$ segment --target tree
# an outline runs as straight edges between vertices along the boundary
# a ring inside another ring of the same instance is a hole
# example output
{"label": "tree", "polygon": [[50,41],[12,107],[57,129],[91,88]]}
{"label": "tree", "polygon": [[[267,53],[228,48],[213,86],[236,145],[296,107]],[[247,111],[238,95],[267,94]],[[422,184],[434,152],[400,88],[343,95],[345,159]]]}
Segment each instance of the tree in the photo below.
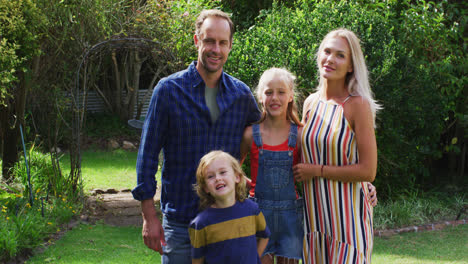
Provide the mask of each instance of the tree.
{"label": "tree", "polygon": [[34,63],[40,52],[39,42],[40,36],[38,30],[44,21],[44,17],[33,1],[29,0],[16,1],[0,0],[0,46],[6,49],[1,51],[1,58],[2,73],[0,81],[1,86],[0,95],[0,124],[2,161],[2,175],[7,180],[11,178],[10,170],[14,164],[18,159],[18,149],[19,129],[20,125],[24,126],[24,116],[26,99],[26,95],[32,84],[32,80],[37,69]]}

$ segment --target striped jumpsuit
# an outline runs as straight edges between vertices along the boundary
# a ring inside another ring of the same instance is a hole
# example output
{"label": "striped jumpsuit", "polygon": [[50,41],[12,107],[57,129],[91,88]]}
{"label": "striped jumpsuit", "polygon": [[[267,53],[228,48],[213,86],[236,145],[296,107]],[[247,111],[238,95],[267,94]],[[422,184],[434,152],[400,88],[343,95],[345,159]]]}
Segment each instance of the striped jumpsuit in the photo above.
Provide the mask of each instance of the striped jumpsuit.
{"label": "striped jumpsuit", "polygon": [[[305,203],[304,226],[305,230],[304,245],[304,264],[315,263],[370,263],[373,245],[372,208],[367,199],[368,188],[366,182],[341,182],[318,177],[304,183],[304,199]],[[302,134],[302,162],[314,164],[340,166],[358,163],[358,151],[354,132],[344,115],[343,106],[349,97],[341,105],[331,101],[324,101],[317,96],[312,102],[306,117],[306,122]]]}

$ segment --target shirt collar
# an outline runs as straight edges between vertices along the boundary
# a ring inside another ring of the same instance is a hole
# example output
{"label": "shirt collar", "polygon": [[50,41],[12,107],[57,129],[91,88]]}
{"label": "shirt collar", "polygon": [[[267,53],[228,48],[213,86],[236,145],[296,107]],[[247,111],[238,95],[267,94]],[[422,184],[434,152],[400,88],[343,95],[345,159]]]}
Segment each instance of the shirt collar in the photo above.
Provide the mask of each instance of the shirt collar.
{"label": "shirt collar", "polygon": [[[188,70],[189,68],[190,75],[192,79],[193,80],[192,85],[193,88],[198,87],[202,82],[205,86],[205,84],[201,76],[196,68],[197,62],[198,61],[193,61],[189,66]],[[226,75],[224,71],[223,71],[220,78],[220,82],[218,86],[219,92],[223,90],[225,86],[225,81]]]}

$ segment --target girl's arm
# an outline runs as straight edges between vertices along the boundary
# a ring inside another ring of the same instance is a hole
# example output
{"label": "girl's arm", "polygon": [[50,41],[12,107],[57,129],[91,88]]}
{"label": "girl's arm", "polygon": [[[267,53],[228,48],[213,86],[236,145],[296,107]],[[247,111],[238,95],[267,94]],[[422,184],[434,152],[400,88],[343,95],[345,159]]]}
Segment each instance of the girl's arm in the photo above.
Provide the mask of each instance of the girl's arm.
{"label": "girl's arm", "polygon": [[204,262],[204,258],[200,258],[196,259],[192,259],[192,264],[203,264]]}
{"label": "girl's arm", "polygon": [[269,238],[258,238],[257,241],[257,251],[259,256],[261,257],[268,243]]}
{"label": "girl's arm", "polygon": [[247,155],[250,151],[250,148],[252,144],[253,138],[252,126],[249,126],[245,128],[242,139],[240,149],[240,163],[242,164],[245,159]]}
{"label": "girl's arm", "polygon": [[[245,128],[240,148],[240,164],[242,164],[250,150],[252,144],[253,138],[252,126],[249,126]],[[251,187],[251,181],[248,177],[244,177],[246,181],[246,186],[249,191]]]}
{"label": "girl's arm", "polygon": [[351,98],[345,105],[345,116],[348,117],[356,136],[356,141],[359,154],[359,163],[351,165],[341,166],[318,165],[301,163],[294,166],[293,171],[296,180],[301,181],[312,179],[314,177],[321,177],[344,182],[372,182],[375,178],[377,167],[377,148],[372,114],[369,105],[367,101],[363,101],[361,97],[356,96]]}

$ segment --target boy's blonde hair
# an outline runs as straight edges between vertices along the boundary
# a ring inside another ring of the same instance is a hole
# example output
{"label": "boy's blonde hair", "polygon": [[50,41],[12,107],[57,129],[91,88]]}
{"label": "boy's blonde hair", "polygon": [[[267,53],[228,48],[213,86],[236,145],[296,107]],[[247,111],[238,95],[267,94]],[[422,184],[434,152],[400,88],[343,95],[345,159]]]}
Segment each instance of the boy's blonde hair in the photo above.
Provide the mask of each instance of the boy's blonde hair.
{"label": "boy's blonde hair", "polygon": [[[288,103],[287,112],[287,119],[292,122],[299,126],[303,126],[298,116],[297,110],[297,106],[295,102],[295,83],[296,77],[292,73],[287,70],[283,68],[277,68],[273,67],[265,71],[260,78],[259,83],[256,89],[256,93],[258,101],[261,102],[261,97],[266,86],[268,82],[274,78],[278,78],[283,81],[293,94],[293,101]],[[266,116],[266,112],[263,108],[262,116],[258,124],[265,120]]]}
{"label": "boy's blonde hair", "polygon": [[230,164],[233,170],[235,175],[239,176],[240,180],[239,183],[236,183],[235,190],[235,197],[236,201],[243,202],[246,198],[247,191],[246,188],[245,174],[242,169],[241,166],[237,160],[227,152],[216,150],[217,151],[212,151],[205,155],[201,158],[196,172],[196,180],[197,182],[194,186],[195,191],[200,198],[200,209],[204,209],[210,206],[215,203],[215,198],[204,190],[206,186],[205,177],[206,179],[206,170],[209,165],[216,160],[221,159],[227,160]]}
{"label": "boy's blonde hair", "polygon": [[[369,102],[370,107],[373,117],[375,123],[376,112],[382,108],[374,99],[369,83],[368,70],[366,65],[359,38],[355,34],[355,33],[347,29],[340,28],[330,32],[325,36],[320,45],[316,55],[318,68],[320,69],[320,55],[324,48],[324,44],[328,39],[340,37],[344,38],[349,44],[351,55],[351,62],[354,70],[346,75],[346,83],[348,86],[348,92],[352,95],[359,95],[367,101]],[[325,80],[320,75],[320,81],[317,90],[323,94],[324,90],[324,84]]]}

